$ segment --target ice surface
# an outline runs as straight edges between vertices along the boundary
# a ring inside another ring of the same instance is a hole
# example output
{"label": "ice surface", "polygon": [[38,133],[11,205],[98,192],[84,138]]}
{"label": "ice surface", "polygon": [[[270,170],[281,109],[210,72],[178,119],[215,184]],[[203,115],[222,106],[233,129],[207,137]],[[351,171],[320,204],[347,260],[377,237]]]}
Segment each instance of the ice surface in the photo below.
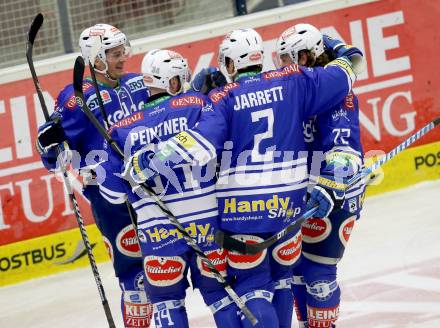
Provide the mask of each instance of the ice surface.
{"label": "ice surface", "polygon": [[[344,258],[339,265],[339,274],[343,292],[340,318],[337,328],[429,328],[440,327],[440,181],[422,183],[410,188],[367,199],[362,218],[356,224]],[[6,287],[0,289],[0,327],[49,328],[108,327],[91,270],[86,268]],[[214,327],[213,321],[199,294],[188,290],[187,307],[191,327]],[[119,308],[119,289],[109,262],[99,266],[105,289],[118,327],[122,327]]]}

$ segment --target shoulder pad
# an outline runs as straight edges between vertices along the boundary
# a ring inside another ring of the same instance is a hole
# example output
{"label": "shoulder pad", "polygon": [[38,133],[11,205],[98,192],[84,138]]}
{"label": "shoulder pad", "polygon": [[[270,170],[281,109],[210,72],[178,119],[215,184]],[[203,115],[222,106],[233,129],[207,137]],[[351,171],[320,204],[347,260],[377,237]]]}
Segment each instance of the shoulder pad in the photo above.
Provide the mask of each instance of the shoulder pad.
{"label": "shoulder pad", "polygon": [[208,96],[213,103],[216,104],[222,100],[223,98],[227,96],[228,92],[239,87],[241,85],[237,82],[233,82],[225,85],[224,87],[215,89],[210,92]]}

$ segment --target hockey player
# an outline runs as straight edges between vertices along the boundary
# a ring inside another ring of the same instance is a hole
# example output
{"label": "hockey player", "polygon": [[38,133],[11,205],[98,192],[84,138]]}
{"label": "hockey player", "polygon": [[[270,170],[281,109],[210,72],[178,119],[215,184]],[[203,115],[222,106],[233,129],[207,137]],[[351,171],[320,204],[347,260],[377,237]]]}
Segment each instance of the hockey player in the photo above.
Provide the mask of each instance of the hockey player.
{"label": "hockey player", "polygon": [[[277,232],[300,216],[304,208],[307,183],[307,162],[302,155],[306,150],[302,130],[302,122],[308,117],[340,103],[350,90],[355,78],[349,61],[343,58],[337,59],[325,68],[304,69],[294,64],[278,70],[261,73],[263,61],[263,48],[261,36],[253,29],[240,29],[229,33],[219,47],[219,66],[224,75],[233,81],[220,90],[216,89],[209,94],[212,109],[203,111],[199,122],[194,129],[182,132],[165,143],[164,148],[152,157],[144,152],[136,153],[129,164],[132,179],[151,182],[155,174],[168,171],[175,166],[194,163],[202,164],[217,157],[217,152],[221,151],[219,178],[217,184],[217,196],[220,214],[221,229],[237,238],[250,242],[258,242]],[[290,327],[293,304],[293,296],[290,290],[290,282],[293,266],[300,256],[300,232],[286,236],[270,248],[257,255],[243,255],[228,251],[228,276],[235,279],[234,288],[259,321],[258,327]],[[250,328],[250,323],[244,320],[241,326]]]}
{"label": "hockey player", "polygon": [[[340,290],[336,278],[337,264],[342,257],[353,227],[362,207],[362,199],[365,187],[362,181],[345,191],[346,176],[351,176],[358,171],[363,161],[363,155],[360,138],[358,99],[351,91],[340,104],[325,104],[332,110],[309,118],[304,123],[304,138],[310,150],[309,167],[311,182],[309,208],[318,203],[320,206],[314,218],[310,219],[303,224],[302,235],[302,252],[301,263],[294,269],[293,286],[296,312],[300,327],[332,327],[339,316]],[[359,49],[322,35],[318,29],[309,24],[298,24],[283,32],[277,43],[277,59],[282,66],[297,64],[310,67],[318,67],[326,65],[335,57],[348,56],[354,61],[354,69],[359,71],[363,69],[362,53]],[[338,173],[343,173],[340,181],[334,180]],[[321,165],[322,157],[322,152],[326,158]]]}
{"label": "hockey player", "polygon": [[[152,198],[137,188],[132,189],[126,181],[114,174],[119,172],[124,163],[110,151],[110,161],[103,166],[107,174],[101,185],[101,192],[108,199],[116,203],[128,197],[138,215],[138,233],[140,241],[146,278],[145,287],[153,305],[154,312],[153,316],[156,327],[188,327],[188,320],[185,307],[185,296],[188,285],[187,274],[190,268],[193,287],[198,288],[205,302],[213,312],[215,321],[218,327],[236,327],[240,325],[236,305],[228,298],[225,290],[186,243],[181,234],[171,223]],[[125,119],[111,128],[111,137],[123,148],[127,158],[138,151],[147,154],[156,150],[159,141],[164,141],[195,125],[199,118],[201,112],[213,110],[206,103],[206,96],[196,92],[183,93],[184,83],[189,82],[189,71],[187,61],[176,52],[156,49],[146,54],[142,62],[142,68],[145,84],[150,88],[150,97],[143,110]],[[177,169],[173,178],[168,181],[158,176],[150,183],[153,189],[214,264],[220,273],[225,274],[226,260],[226,252],[218,247],[214,240],[214,236],[218,223],[218,211],[215,193],[215,161],[204,167],[187,167]]]}
{"label": "hockey player", "polygon": [[[142,108],[149,96],[141,75],[124,72],[125,64],[129,54],[129,42],[125,35],[115,27],[105,24],[97,24],[81,32],[79,43],[82,55],[88,61],[94,36],[101,35],[102,43],[95,64],[96,76],[105,110],[101,111],[95,90],[90,79],[84,81],[83,88],[86,102],[96,117],[103,123],[112,125]],[[112,204],[100,195],[98,187],[92,183],[84,186],[84,194],[90,201],[95,221],[102,234],[110,255],[122,291],[121,298],[121,309],[125,327],[149,327],[152,309],[143,287],[143,272],[140,252],[126,203]],[[54,112],[50,121],[41,126],[38,133],[37,146],[45,166],[50,170],[54,170],[56,166],[55,147],[67,145],[77,155],[72,162],[76,169],[83,171],[95,165],[95,155],[103,161],[102,152],[103,139],[76,103],[73,86],[69,84],[58,95]]]}

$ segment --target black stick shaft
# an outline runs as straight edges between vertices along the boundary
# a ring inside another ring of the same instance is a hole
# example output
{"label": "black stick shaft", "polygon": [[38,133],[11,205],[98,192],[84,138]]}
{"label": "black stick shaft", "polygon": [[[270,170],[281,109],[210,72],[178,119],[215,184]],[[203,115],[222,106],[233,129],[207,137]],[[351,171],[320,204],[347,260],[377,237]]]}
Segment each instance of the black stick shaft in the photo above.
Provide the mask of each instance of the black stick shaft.
{"label": "black stick shaft", "polygon": [[[66,169],[59,159],[59,165],[61,169],[65,187],[66,187],[70,200],[72,203],[74,212],[83,241],[86,248],[89,260],[98,290],[106,317],[110,328],[116,328],[108,302],[105,293],[93,253],[92,248],[85,228],[84,221],[81,215],[78,203],[72,189]],[[40,12],[35,18],[29,30],[26,55],[31,74],[46,121],[50,121],[50,118],[37,75],[35,70],[32,56],[33,52],[33,45],[37,34],[43,22],[43,16]],[[61,152],[60,147],[56,147],[56,151],[58,160]]]}
{"label": "black stick shaft", "polygon": [[[182,235],[186,242],[194,251],[211,271],[216,278],[223,286],[228,294],[251,323],[252,325],[256,325],[258,321],[252,313],[247,307],[244,302],[235,292],[209,259],[200,248],[195,241],[183,227],[178,220],[147,184],[142,184],[143,190],[147,192],[149,196],[153,198],[162,211],[167,215],[169,220]],[[90,110],[87,105],[84,98],[82,87],[85,66],[83,58],[80,56],[76,59],[74,71],[74,86],[76,99],[77,103],[81,106],[84,112],[100,133],[118,155],[123,159],[125,159],[125,155],[118,145],[110,136]]]}

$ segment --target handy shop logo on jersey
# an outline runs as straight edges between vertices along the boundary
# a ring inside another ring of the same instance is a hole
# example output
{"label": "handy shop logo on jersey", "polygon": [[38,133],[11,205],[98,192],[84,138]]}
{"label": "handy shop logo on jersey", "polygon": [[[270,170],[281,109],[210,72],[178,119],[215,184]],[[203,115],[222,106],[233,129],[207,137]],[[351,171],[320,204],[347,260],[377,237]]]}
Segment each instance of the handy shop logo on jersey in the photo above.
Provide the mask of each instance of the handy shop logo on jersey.
{"label": "handy shop logo on jersey", "polygon": [[[210,223],[202,224],[197,224],[192,221],[189,225],[184,228],[185,230],[191,237],[196,238],[197,243],[212,243],[214,240],[213,228],[212,228]],[[182,233],[174,228],[170,229],[154,227],[153,229],[146,229],[144,231],[149,238],[151,242],[160,242],[170,237],[178,238],[182,238]]]}
{"label": "handy shop logo on jersey", "polygon": [[290,218],[294,217],[300,213],[302,207],[297,207],[293,208],[293,202],[289,205],[290,201],[290,197],[279,197],[278,195],[274,195],[270,198],[265,200],[261,199],[246,201],[245,200],[239,201],[235,197],[224,200],[223,214],[243,213],[247,213],[263,211],[268,211],[269,215],[267,216],[270,218],[276,218],[283,217]]}

